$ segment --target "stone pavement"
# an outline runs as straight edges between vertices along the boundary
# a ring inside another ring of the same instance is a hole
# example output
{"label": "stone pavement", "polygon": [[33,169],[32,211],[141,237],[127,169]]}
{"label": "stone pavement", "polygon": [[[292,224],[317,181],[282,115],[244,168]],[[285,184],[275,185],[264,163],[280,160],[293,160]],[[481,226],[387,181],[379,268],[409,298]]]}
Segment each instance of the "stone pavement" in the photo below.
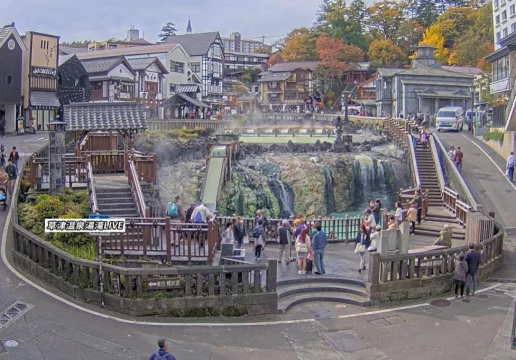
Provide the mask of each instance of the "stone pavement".
{"label": "stone pavement", "polygon": [[[487,360],[515,358],[510,349],[506,330],[515,292],[513,284],[503,285],[480,294],[468,303],[454,300],[442,307],[423,304],[417,307],[394,310],[378,311],[365,315],[355,314],[363,309],[345,309],[333,303],[304,304],[287,316],[274,316],[262,318],[214,319],[220,324],[198,324],[211,320],[173,319],[136,319],[140,321],[153,321],[152,326],[134,322],[122,322],[88,313],[59,301],[45,294],[18,278],[1,261],[0,266],[0,312],[17,300],[33,305],[22,317],[0,327],[0,339],[5,345],[0,345],[0,360],[18,360],[118,359],[139,360],[148,359],[151,352],[155,351],[157,338],[164,336],[169,339],[171,350],[179,360],[239,360],[244,359],[301,360],[381,360],[453,358]],[[17,144],[23,146],[15,138],[0,139],[8,147]],[[81,303],[82,307],[111,316],[94,306]],[[23,152],[29,153],[40,147],[31,142]],[[6,213],[0,211],[0,226],[4,226]],[[270,324],[253,325],[254,321],[266,319]],[[7,340],[14,340],[19,344],[15,347],[8,347]],[[281,320],[305,319],[287,324]],[[270,244],[265,254],[273,253]],[[78,304],[72,299],[63,297],[72,304]],[[176,325],[164,325],[175,321]],[[368,307],[365,311],[375,311]]]}

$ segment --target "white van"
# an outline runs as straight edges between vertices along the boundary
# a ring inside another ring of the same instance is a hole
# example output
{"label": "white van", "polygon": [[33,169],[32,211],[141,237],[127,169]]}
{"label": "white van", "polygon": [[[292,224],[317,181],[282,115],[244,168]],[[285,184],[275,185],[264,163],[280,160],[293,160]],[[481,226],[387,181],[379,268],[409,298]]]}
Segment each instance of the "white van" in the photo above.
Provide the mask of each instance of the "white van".
{"label": "white van", "polygon": [[436,126],[438,131],[445,130],[451,130],[458,131],[463,129],[464,123],[464,110],[460,107],[445,107],[438,110],[436,118]]}

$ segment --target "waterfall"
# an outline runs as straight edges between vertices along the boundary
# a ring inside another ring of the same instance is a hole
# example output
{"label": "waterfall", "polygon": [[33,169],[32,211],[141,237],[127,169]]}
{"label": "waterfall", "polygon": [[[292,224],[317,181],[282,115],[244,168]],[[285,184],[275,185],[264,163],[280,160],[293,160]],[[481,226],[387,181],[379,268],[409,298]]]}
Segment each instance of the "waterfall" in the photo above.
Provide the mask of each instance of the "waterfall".
{"label": "waterfall", "polygon": [[355,208],[359,210],[366,208],[371,200],[380,200],[383,207],[392,208],[396,199],[393,177],[395,177],[395,171],[391,164],[387,161],[378,160],[369,155],[361,154],[357,154],[355,158],[353,169],[354,177],[355,181],[353,203]]}
{"label": "waterfall", "polygon": [[333,180],[331,172],[327,167],[323,167],[323,171],[325,179],[324,194],[325,203],[326,211],[327,215],[335,212],[335,200],[333,188]]}

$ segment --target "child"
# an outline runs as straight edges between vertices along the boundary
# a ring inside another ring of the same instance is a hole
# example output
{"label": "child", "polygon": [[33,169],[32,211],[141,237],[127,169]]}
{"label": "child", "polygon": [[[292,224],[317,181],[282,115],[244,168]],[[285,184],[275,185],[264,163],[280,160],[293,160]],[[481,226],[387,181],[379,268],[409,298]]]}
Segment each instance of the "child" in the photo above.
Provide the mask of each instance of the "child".
{"label": "child", "polygon": [[454,275],[455,287],[455,298],[458,298],[458,290],[460,286],[460,296],[462,300],[464,293],[464,289],[466,281],[466,275],[468,271],[468,266],[465,260],[465,255],[461,253],[455,263],[455,271]]}
{"label": "child", "polygon": [[407,218],[411,225],[410,233],[411,235],[415,235],[415,228],[417,217],[417,212],[415,204],[411,204],[409,209],[407,212]]}
{"label": "child", "polygon": [[427,134],[425,129],[424,128],[421,132],[420,142],[421,140],[423,147],[423,149],[427,149],[428,134]]}

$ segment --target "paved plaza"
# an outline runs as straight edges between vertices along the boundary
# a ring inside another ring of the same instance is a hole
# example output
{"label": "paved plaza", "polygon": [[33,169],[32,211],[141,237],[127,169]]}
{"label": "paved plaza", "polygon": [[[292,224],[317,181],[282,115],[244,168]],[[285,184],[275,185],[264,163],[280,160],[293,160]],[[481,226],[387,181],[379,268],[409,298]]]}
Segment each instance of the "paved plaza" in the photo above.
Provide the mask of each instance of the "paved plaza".
{"label": "paved plaza", "polygon": [[[360,308],[332,303],[308,303],[294,308],[286,314],[254,318],[246,317],[230,319],[177,319],[151,318],[131,319],[106,312],[93,305],[78,302],[53,290],[56,296],[49,296],[30,284],[34,279],[25,274],[27,281],[15,276],[3,261],[0,265],[0,312],[18,300],[27,304],[26,313],[0,328],[0,338],[5,346],[0,346],[0,359],[16,360],[29,359],[41,360],[94,359],[104,360],[119,359],[146,359],[156,348],[157,339],[163,336],[169,339],[171,352],[180,360],[236,360],[244,359],[297,360],[301,359],[358,360],[381,360],[453,358],[481,360],[510,359],[516,357],[509,347],[509,335],[516,284],[483,283],[487,290],[464,302],[455,300],[432,303],[433,300],[446,300],[447,296],[429,299],[422,303],[402,303],[399,309]],[[485,207],[490,197],[492,210],[504,225],[509,225],[516,209],[515,192],[508,192],[510,185],[484,154],[467,138],[459,134],[442,134],[441,139],[448,145],[462,146],[464,153],[464,175],[474,194],[485,194]],[[329,246],[326,258],[328,273],[365,280],[355,269],[358,261],[352,250],[353,244],[335,244]],[[1,140],[8,149],[16,144],[23,154],[39,149],[41,135],[30,137],[12,137]],[[280,277],[296,276],[294,264],[280,264]],[[516,273],[509,266],[497,276],[516,280]],[[276,257],[276,245],[268,245],[264,257]],[[3,227],[8,212],[0,212],[0,223]],[[513,257],[513,249],[509,246],[506,259]],[[7,340],[15,340],[18,346],[8,347],[14,344]]]}

